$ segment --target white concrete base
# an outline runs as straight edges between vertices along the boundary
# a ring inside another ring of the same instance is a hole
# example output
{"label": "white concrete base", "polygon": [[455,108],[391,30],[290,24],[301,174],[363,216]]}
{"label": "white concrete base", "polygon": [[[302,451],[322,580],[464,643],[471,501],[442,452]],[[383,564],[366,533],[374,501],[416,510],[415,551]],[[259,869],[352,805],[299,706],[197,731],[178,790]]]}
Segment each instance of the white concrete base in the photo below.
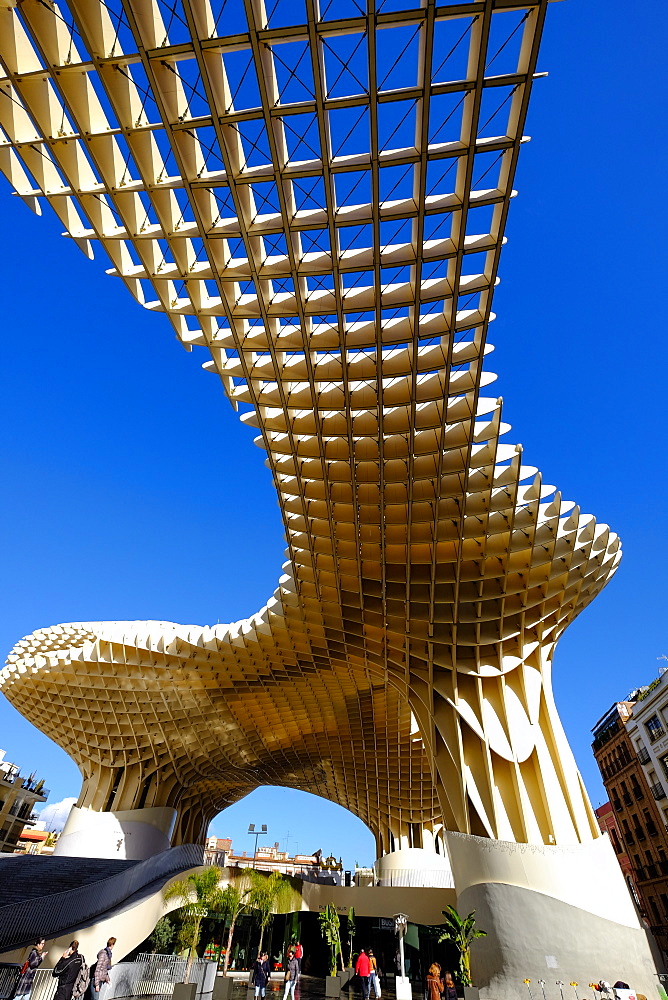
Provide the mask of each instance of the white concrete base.
{"label": "white concrete base", "polygon": [[170,848],[171,837],[176,819],[176,810],[166,807],[119,811],[101,812],[74,806],[71,810],[54,852],[57,856],[66,856],[128,860],[143,860]]}
{"label": "white concrete base", "polygon": [[412,989],[410,981],[408,978],[402,978],[398,975],[395,980],[395,986],[396,1000],[412,1000]]}
{"label": "white concrete base", "polygon": [[663,971],[658,950],[640,920],[607,836],[585,844],[563,847],[520,844],[448,833],[446,837],[451,857],[459,912],[465,914],[475,909],[477,925],[488,934],[471,945],[472,978],[482,1000],[517,1000],[523,979],[585,983],[621,979],[651,1000],[657,996],[658,971]]}
{"label": "white concrete base", "polygon": [[434,851],[421,848],[404,848],[388,853],[375,861],[375,870],[381,886],[431,887],[450,888],[454,886],[453,875],[450,861]]}

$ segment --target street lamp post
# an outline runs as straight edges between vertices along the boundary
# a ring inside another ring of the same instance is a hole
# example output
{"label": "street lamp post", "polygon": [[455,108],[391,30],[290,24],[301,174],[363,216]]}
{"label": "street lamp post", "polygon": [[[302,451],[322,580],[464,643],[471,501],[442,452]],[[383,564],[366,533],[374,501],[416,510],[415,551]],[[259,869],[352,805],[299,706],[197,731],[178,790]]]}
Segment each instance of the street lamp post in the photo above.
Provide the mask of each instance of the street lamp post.
{"label": "street lamp post", "polygon": [[263,835],[267,835],[267,824],[261,824],[261,829],[257,830],[255,828],[255,824],[249,824],[248,834],[255,837],[254,859],[256,858],[257,852],[258,838]]}
{"label": "street lamp post", "polygon": [[405,970],[404,947],[404,937],[407,930],[408,916],[402,913],[394,914],[395,926],[395,932],[398,936],[401,976],[395,979],[396,1000],[412,1000],[412,990],[410,980],[406,977]]}

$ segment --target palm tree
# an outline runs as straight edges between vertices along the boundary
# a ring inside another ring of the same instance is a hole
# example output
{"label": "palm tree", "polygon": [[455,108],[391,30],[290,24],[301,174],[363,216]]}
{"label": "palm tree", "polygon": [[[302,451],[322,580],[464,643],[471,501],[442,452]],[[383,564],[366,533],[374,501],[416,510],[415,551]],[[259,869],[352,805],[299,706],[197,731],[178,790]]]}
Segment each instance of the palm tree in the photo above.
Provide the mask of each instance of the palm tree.
{"label": "palm tree", "polygon": [[275,872],[267,874],[251,868],[248,873],[250,877],[251,885],[248,901],[248,906],[256,911],[261,932],[258,948],[261,953],[265,931],[278,905],[282,902],[287,902],[286,897],[290,896],[292,892],[291,885],[281,873]]}
{"label": "palm tree", "polygon": [[341,958],[341,969],[343,970],[343,961],[340,937],[340,923],[338,914],[334,904],[327,904],[324,911],[320,913],[318,917],[322,934],[330,950],[330,976],[336,976],[337,954]]}
{"label": "palm tree", "polygon": [[221,912],[223,903],[223,894],[219,885],[222,875],[221,869],[216,866],[211,866],[202,871],[192,873],[185,878],[174,882],[163,890],[164,901],[180,900],[183,913],[183,932],[189,952],[184,981],[188,983],[189,977],[199,938],[202,920],[207,916]]}
{"label": "palm tree", "polygon": [[230,959],[234,933],[236,922],[240,914],[245,907],[250,890],[249,888],[245,889],[238,885],[228,885],[223,892],[222,913],[231,920],[230,921],[223,970],[223,974],[227,973]]}
{"label": "palm tree", "polygon": [[454,907],[448,905],[446,910],[442,912],[445,918],[445,926],[438,939],[439,942],[452,941],[459,950],[459,974],[463,986],[471,986],[470,963],[470,944],[475,939],[486,936],[486,931],[479,929],[475,927],[475,910],[462,918]]}

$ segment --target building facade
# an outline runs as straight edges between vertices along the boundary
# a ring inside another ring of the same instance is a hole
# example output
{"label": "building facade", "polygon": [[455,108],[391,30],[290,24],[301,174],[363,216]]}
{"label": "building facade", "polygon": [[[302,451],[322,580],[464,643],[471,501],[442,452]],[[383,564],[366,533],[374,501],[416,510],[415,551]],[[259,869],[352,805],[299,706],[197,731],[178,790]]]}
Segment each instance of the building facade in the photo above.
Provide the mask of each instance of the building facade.
{"label": "building facade", "polygon": [[629,884],[635,886],[633,867],[622,840],[621,833],[612,804],[608,801],[594,810],[602,833],[608,834],[622,871]]}
{"label": "building facade", "polygon": [[243,852],[235,854],[232,849],[232,839],[226,838],[208,837],[205,846],[205,858],[207,864],[245,868],[249,867],[268,872],[276,872],[294,877],[299,877],[308,879],[332,878],[337,884],[341,882],[343,865],[341,861],[332,856],[324,857],[320,850],[311,855],[297,854],[291,857],[287,851],[281,851],[278,841],[273,846],[259,845],[254,855]]}
{"label": "building facade", "polygon": [[0,749],[0,853],[13,853],[24,827],[37,821],[37,816],[33,811],[36,804],[45,802],[50,791],[44,787],[44,780],[36,779],[34,774],[28,775],[22,774],[18,765],[5,760],[5,751]]}
{"label": "building facade", "polygon": [[14,853],[24,854],[53,855],[59,834],[45,830],[45,824],[38,821],[32,826],[25,826],[18,838]]}
{"label": "building facade", "polygon": [[[646,747],[649,742],[648,731],[655,732],[657,741],[661,739],[660,727],[655,727],[654,717],[656,713],[653,698],[648,711],[644,704],[644,689],[640,689],[630,700],[615,703],[593,729],[594,740],[592,746],[614,814],[617,838],[610,836],[624,874],[632,883],[643,913],[663,951],[668,952],[668,833],[662,803],[667,806],[663,784],[657,776],[657,762],[653,761]],[[625,871],[624,853],[628,857],[633,872]],[[649,730],[637,720],[639,715],[649,724]]]}

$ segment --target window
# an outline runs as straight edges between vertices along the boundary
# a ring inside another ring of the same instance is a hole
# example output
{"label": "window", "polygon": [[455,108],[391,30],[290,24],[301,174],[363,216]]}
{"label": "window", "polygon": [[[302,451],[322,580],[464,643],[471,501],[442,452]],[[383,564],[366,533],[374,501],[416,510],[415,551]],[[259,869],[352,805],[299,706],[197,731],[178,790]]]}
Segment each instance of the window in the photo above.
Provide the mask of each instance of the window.
{"label": "window", "polygon": [[657,828],[651,815],[648,809],[643,809],[643,815],[647,831],[650,836],[656,836],[658,832]]}
{"label": "window", "polygon": [[652,715],[644,725],[649,737],[651,743],[655,742],[658,739],[665,735],[665,730],[657,714]]}

